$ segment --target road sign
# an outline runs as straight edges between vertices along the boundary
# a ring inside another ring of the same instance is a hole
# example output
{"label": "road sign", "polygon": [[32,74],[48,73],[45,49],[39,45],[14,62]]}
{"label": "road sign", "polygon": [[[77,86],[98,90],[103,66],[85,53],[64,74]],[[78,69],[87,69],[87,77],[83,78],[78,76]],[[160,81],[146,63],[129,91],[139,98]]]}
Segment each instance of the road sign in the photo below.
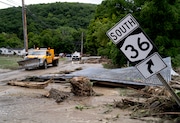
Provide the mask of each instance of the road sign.
{"label": "road sign", "polygon": [[129,14],[122,19],[106,33],[109,38],[116,44],[117,44],[126,37],[129,35],[127,34],[129,34],[139,27],[139,24],[134,17],[130,14]]}
{"label": "road sign", "polygon": [[146,58],[149,54],[153,48],[153,44],[152,43],[141,30],[141,32],[140,33],[131,35],[127,37],[124,41],[124,42],[120,48],[120,49],[126,56],[129,60],[129,61],[134,62],[142,60]]}
{"label": "road sign", "polygon": [[141,62],[137,65],[136,66],[136,67],[140,72],[146,79],[157,73],[163,69],[167,67],[167,66],[160,56],[156,51],[155,53],[150,56],[146,59]]}
{"label": "road sign", "polygon": [[[167,67],[167,66],[163,61],[159,54],[154,51],[156,51],[156,50],[155,46],[148,37],[140,28],[138,23],[135,19],[130,13],[121,20],[106,33],[107,35],[117,46],[126,56],[131,62],[140,62],[142,59],[143,61],[137,65],[136,66],[136,67],[146,79],[157,73],[158,73],[157,75],[158,77],[169,91],[175,99],[179,106],[180,106],[180,100],[179,98],[174,92],[161,75],[158,72]],[[151,53],[155,52],[154,54]]]}

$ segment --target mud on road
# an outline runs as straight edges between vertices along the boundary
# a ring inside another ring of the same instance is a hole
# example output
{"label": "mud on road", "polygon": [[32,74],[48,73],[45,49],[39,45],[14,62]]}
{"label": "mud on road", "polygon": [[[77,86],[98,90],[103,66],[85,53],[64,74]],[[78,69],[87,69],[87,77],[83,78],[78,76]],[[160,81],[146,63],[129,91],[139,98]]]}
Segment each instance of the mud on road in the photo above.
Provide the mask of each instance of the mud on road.
{"label": "mud on road", "polygon": [[73,64],[69,61],[61,61],[57,67],[48,66],[48,69],[44,70],[46,69],[37,69],[27,70],[21,69],[12,71],[8,70],[2,70],[1,68],[0,73],[0,82],[16,79],[20,79],[25,78],[28,76],[34,76],[46,74],[57,73],[61,71],[67,70],[72,71],[70,70],[74,70],[80,67],[83,69],[87,68],[88,67],[102,67],[102,65],[100,64],[81,64],[75,63]]}
{"label": "mud on road", "polygon": [[7,85],[7,82],[11,80],[20,80],[29,76],[57,73],[61,71],[68,70],[74,70],[80,67],[84,69],[88,67],[102,67],[102,64],[73,64],[70,62],[60,62],[58,67],[50,67],[44,71],[43,69],[37,70],[31,70],[27,71],[23,70],[7,71],[0,73],[0,123],[61,123],[148,123],[156,123],[159,119],[151,117],[140,119],[132,119],[130,115],[131,110],[124,110],[116,108],[113,108],[112,104],[116,99],[116,101],[120,100],[125,97],[127,93],[129,94],[134,92],[132,90],[113,87],[113,88],[108,87],[104,87],[94,86],[93,88],[95,92],[103,94],[103,96],[79,97],[71,95],[69,98],[58,104],[56,103],[54,99],[48,98],[44,98],[46,97],[42,96],[47,94],[52,87],[61,91],[70,92],[71,88],[70,83],[51,83],[44,89],[32,89],[14,86]]}

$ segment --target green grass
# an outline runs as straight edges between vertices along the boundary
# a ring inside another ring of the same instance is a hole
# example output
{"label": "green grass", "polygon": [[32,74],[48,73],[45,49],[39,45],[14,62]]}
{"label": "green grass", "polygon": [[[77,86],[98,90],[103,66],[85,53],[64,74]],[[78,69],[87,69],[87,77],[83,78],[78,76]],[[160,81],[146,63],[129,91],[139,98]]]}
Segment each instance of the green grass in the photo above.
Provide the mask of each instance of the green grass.
{"label": "green grass", "polygon": [[65,61],[66,60],[65,56],[64,58],[59,58],[59,61]]}
{"label": "green grass", "polygon": [[18,68],[19,66],[17,62],[18,61],[23,59],[23,58],[16,56],[0,56],[0,69],[12,69],[13,70]]}

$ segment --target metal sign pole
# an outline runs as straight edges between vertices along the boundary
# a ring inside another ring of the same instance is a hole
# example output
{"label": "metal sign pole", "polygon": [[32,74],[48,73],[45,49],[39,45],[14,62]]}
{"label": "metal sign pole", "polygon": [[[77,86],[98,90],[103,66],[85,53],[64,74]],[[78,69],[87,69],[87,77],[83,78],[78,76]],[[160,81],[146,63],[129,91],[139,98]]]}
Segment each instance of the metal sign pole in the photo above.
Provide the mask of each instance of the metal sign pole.
{"label": "metal sign pole", "polygon": [[158,73],[157,76],[159,79],[170,93],[173,97],[179,106],[180,106],[180,100],[178,96],[178,95],[175,94],[173,90],[168,84],[165,79],[164,79],[160,73]]}

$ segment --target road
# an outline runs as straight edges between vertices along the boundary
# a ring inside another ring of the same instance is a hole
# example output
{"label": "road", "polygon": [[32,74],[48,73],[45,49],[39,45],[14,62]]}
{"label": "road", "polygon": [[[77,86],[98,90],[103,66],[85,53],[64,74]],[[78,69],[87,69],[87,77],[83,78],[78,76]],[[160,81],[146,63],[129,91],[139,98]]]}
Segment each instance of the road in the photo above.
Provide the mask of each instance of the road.
{"label": "road", "polygon": [[[130,115],[130,110],[122,110],[118,108],[113,108],[112,105],[115,100],[120,100],[125,97],[120,95],[120,89],[118,88],[98,87],[94,86],[93,89],[96,93],[100,93],[104,96],[83,97],[79,97],[71,95],[70,97],[59,104],[56,103],[54,99],[46,98],[42,95],[47,95],[47,94],[51,88],[55,88],[59,90],[69,92],[71,91],[71,87],[69,83],[51,83],[44,89],[32,89],[14,86],[5,85],[8,81],[16,79],[22,79],[28,76],[41,75],[46,74],[57,73],[61,71],[68,70],[75,70],[76,68],[80,68],[84,69],[88,67],[102,67],[102,64],[80,64],[76,63],[72,64],[71,62],[67,61],[60,62],[58,67],[50,67],[46,69],[31,70],[27,71],[23,69],[19,70],[9,71],[4,72],[6,73],[0,73],[0,123],[120,123],[118,122],[125,123],[146,123],[149,121],[157,121],[157,118],[135,119],[131,119],[129,113]],[[129,93],[133,91],[126,90],[126,93]]]}
{"label": "road", "polygon": [[77,68],[81,67],[83,69],[89,67],[102,67],[102,65],[100,64],[79,64],[76,62],[73,63],[69,60],[65,61],[60,61],[58,66],[56,67],[48,66],[48,69],[41,69],[27,70],[21,69],[17,70],[9,71],[4,70],[4,74],[2,71],[0,74],[0,82],[4,82],[6,81],[13,80],[17,79],[18,80],[26,78],[28,76],[35,76],[40,75],[53,73],[57,73],[61,71],[68,70],[75,70]]}

